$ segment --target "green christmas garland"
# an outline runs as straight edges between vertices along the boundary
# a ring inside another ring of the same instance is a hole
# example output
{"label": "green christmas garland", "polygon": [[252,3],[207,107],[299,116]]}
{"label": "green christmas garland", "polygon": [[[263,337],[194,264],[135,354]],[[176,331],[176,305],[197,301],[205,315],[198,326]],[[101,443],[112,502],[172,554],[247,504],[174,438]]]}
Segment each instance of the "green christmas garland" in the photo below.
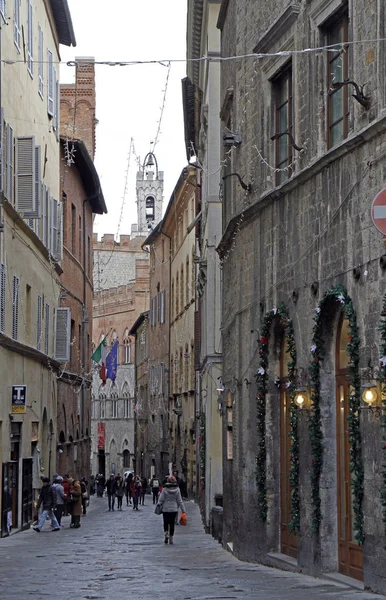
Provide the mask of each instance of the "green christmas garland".
{"label": "green christmas garland", "polygon": [[259,515],[262,521],[266,521],[268,511],[266,477],[266,397],[269,378],[268,373],[268,357],[269,351],[268,346],[270,331],[273,320],[277,316],[285,331],[286,347],[290,357],[288,365],[288,386],[290,401],[290,469],[289,477],[290,489],[290,520],[289,527],[291,532],[295,533],[299,530],[300,524],[299,468],[298,409],[295,403],[296,391],[295,387],[296,349],[292,322],[284,304],[280,304],[278,308],[274,308],[265,315],[263,322],[259,344],[260,366],[256,374],[257,386],[257,432],[259,441],[256,459],[256,476],[258,495]]}
{"label": "green christmas garland", "polygon": [[320,366],[325,354],[323,335],[323,310],[328,300],[334,299],[341,303],[344,316],[348,320],[350,335],[347,350],[349,358],[348,371],[348,380],[350,388],[348,403],[348,427],[350,451],[350,458],[349,465],[351,476],[351,486],[353,495],[354,526],[356,542],[362,546],[364,540],[363,517],[364,475],[359,414],[361,391],[359,368],[359,336],[355,312],[352,302],[343,286],[339,284],[327,291],[320,302],[314,318],[313,339],[311,350],[313,356],[309,369],[311,392],[312,409],[309,420],[309,431],[311,446],[311,482],[312,516],[311,529],[314,534],[318,532],[322,518],[320,492],[320,479],[323,466],[323,440],[320,405],[321,396],[320,391]]}
{"label": "green christmas garland", "polygon": [[[381,355],[380,362],[379,377],[381,385],[382,395],[382,404],[381,425],[383,432],[383,482],[381,496],[383,511],[384,532],[386,538],[386,294],[384,295],[381,317],[380,330],[381,337],[380,344],[380,351]],[[386,543],[384,547],[386,550]]]}

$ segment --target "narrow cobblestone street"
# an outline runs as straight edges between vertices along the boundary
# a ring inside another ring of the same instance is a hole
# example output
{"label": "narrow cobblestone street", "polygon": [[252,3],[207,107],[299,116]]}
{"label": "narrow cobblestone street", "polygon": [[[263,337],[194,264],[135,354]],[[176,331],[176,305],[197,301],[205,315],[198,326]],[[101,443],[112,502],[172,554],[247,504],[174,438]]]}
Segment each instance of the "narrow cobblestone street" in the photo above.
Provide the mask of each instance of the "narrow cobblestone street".
{"label": "narrow cobblestone street", "polygon": [[154,600],[160,598],[175,600],[219,600],[228,599],[295,600],[316,599],[356,600],[385,599],[385,597],[353,589],[342,584],[241,562],[228,553],[210,536],[204,533],[197,505],[187,502],[188,528],[177,527],[174,546],[164,545],[162,533],[162,518],[155,515],[149,498],[147,504],[137,512],[124,506],[122,512],[107,512],[107,500],[93,497],[86,517],[82,518],[82,527],[76,531],[69,528],[69,517],[62,519],[65,526],[59,533],[51,532],[48,521],[40,535],[30,530],[0,540],[0,600],[17,600],[55,598],[54,600],[134,598],[138,600]]}

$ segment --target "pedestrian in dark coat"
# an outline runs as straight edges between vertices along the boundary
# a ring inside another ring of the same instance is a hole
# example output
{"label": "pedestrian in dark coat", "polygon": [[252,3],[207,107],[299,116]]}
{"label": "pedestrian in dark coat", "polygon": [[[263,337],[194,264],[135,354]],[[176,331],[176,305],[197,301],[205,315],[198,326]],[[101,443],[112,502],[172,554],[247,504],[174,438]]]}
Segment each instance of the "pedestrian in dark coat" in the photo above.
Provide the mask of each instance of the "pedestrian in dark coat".
{"label": "pedestrian in dark coat", "polygon": [[81,484],[82,500],[82,514],[86,516],[86,510],[88,499],[88,489],[87,487],[88,483],[85,477],[83,476],[80,483]]}
{"label": "pedestrian in dark coat", "polygon": [[94,475],[91,475],[90,478],[90,495],[95,495],[95,479]]}
{"label": "pedestrian in dark coat", "polygon": [[116,482],[116,485],[115,494],[117,498],[117,508],[118,510],[122,511],[122,502],[125,489],[122,477],[119,477]]}
{"label": "pedestrian in dark coat", "polygon": [[157,502],[160,491],[160,483],[158,478],[154,475],[150,482],[150,485],[153,497],[153,504],[156,504]]}
{"label": "pedestrian in dark coat", "polygon": [[106,483],[105,476],[104,478],[103,474],[99,474],[97,477],[97,497],[103,497],[103,495]]}
{"label": "pedestrian in dark coat", "polygon": [[37,532],[40,532],[46,520],[48,515],[51,519],[51,524],[53,528],[53,531],[58,531],[60,528],[54,513],[56,506],[56,495],[54,487],[52,486],[48,477],[43,477],[42,482],[43,484],[40,493],[37,506],[38,511],[41,505],[43,508],[41,516],[38,525],[32,528]]}
{"label": "pedestrian in dark coat", "polygon": [[109,511],[114,511],[115,498],[116,486],[116,482],[115,478],[113,474],[111,474],[106,484],[106,488],[108,497],[108,505]]}
{"label": "pedestrian in dark coat", "polygon": [[129,473],[126,478],[125,483],[125,491],[127,506],[132,503],[131,500],[132,496],[131,483],[132,485],[133,475],[132,473]]}
{"label": "pedestrian in dark coat", "polygon": [[135,476],[134,480],[133,481],[134,485],[133,506],[133,510],[139,510],[138,508],[139,500],[141,495],[142,489],[142,484],[140,479],[139,476]]}
{"label": "pedestrian in dark coat", "polygon": [[80,481],[76,480],[74,484],[72,491],[71,490],[71,495],[74,501],[72,503],[72,514],[70,527],[74,528],[78,528],[81,526],[80,522],[80,518],[82,514],[82,499],[81,486]]}

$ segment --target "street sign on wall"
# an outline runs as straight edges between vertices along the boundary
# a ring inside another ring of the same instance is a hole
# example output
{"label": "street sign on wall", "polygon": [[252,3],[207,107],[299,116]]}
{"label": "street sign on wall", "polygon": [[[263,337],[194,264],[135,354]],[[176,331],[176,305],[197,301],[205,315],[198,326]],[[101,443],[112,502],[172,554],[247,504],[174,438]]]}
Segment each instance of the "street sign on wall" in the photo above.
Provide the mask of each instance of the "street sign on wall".
{"label": "street sign on wall", "polygon": [[375,226],[382,234],[386,235],[386,189],[383,189],[378,193],[373,202],[371,210],[371,215],[373,222]]}
{"label": "street sign on wall", "polygon": [[26,391],[27,385],[13,385],[12,388],[12,413],[25,413],[26,405]]}

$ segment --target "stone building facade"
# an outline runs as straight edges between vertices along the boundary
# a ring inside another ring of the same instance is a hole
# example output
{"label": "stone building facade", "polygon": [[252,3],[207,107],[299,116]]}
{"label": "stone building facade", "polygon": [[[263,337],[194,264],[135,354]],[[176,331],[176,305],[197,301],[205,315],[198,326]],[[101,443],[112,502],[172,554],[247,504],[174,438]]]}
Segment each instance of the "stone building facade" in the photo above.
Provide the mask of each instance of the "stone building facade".
{"label": "stone building facade", "polygon": [[148,446],[146,450],[149,455],[149,464],[150,470],[145,471],[145,475],[151,477],[155,474],[162,479],[169,471],[169,453],[168,430],[169,402],[169,372],[170,354],[169,350],[170,338],[170,311],[171,251],[171,240],[162,230],[162,220],[154,229],[144,243],[144,247],[148,249],[150,258],[150,302],[148,338],[148,358],[149,386],[148,393],[149,403],[147,415]]}
{"label": "stone building facade", "polygon": [[189,166],[183,170],[171,196],[162,224],[162,231],[171,241],[170,284],[170,356],[169,379],[169,456],[173,469],[176,469],[186,485],[186,490],[189,495],[194,495],[196,488],[196,419],[194,362],[195,354],[194,335],[195,303],[195,231],[188,232],[188,226],[194,218],[196,206],[196,169]]}
{"label": "stone building facade", "polygon": [[[91,430],[91,357],[93,290],[92,277],[93,269],[92,243],[94,214],[103,214],[107,211],[98,175],[93,163],[95,151],[95,69],[93,59],[77,59],[76,83],[61,87],[61,126],[63,135],[61,139],[61,194],[63,205],[63,252],[60,306],[66,314],[71,330],[70,356],[58,381],[58,406],[57,423],[59,435],[56,471],[61,474],[70,473],[73,477],[90,476]],[[85,135],[85,142],[74,135]]]}
{"label": "stone building facade", "polygon": [[149,265],[148,254],[142,250],[141,246],[145,238],[140,236],[121,235],[119,241],[115,243],[113,234],[105,234],[100,242],[94,235],[93,245],[94,259],[93,347],[96,348],[105,336],[109,349],[114,340],[118,340],[118,365],[116,381],[113,385],[109,378],[104,386],[101,381],[98,367],[94,367],[92,387],[92,403],[91,426],[92,447],[91,466],[92,473],[122,472],[133,468],[134,451],[135,355],[134,339],[129,332],[139,315],[149,307]]}
{"label": "stone building facade", "polygon": [[[362,386],[377,385],[377,372],[368,370],[369,363],[376,368],[386,349],[381,331],[385,283],[383,235],[371,223],[372,200],[384,186],[383,160],[386,148],[384,41],[367,41],[385,37],[385,9],[379,2],[328,0],[264,3],[223,0],[219,17],[222,57],[257,53],[271,56],[227,61],[221,65],[221,115],[225,137],[224,174],[238,173],[227,179],[224,191],[224,233],[219,249],[223,270],[224,434],[224,540],[238,557],[316,574],[338,572],[364,581],[366,588],[385,593],[384,548],[384,449],[381,408],[361,401]],[[292,52],[340,43],[334,51]]]}
{"label": "stone building facade", "polygon": [[[221,504],[222,486],[222,416],[220,395],[222,370],[221,316],[221,279],[220,260],[216,250],[222,235],[222,205],[220,193],[220,66],[218,62],[191,62],[187,62],[187,77],[183,83],[184,94],[185,136],[188,161],[194,155],[197,160],[196,189],[196,213],[189,227],[196,230],[196,330],[200,334],[195,337],[196,368],[196,389],[198,410],[200,414],[196,439],[198,456],[197,496],[200,501],[204,521],[207,531],[211,529],[212,506]],[[201,0],[190,0],[188,4],[188,36],[187,59],[197,58],[203,55],[213,57],[220,56],[220,31],[216,28],[221,1],[206,3]]]}
{"label": "stone building facade", "polygon": [[62,244],[60,225],[61,208],[59,166],[60,154],[60,139],[57,65],[60,61],[59,44],[76,45],[70,14],[66,0],[56,2],[36,0],[20,3],[2,2],[0,8],[2,26],[0,36],[1,55],[9,59],[9,64],[1,63],[0,118],[1,155],[0,168],[0,362],[2,371],[0,395],[0,461],[2,468],[2,492],[0,496],[1,536],[30,525],[32,520],[33,504],[41,486],[40,476],[52,476],[56,466],[57,428],[57,377],[65,348],[58,345],[58,333],[64,333],[60,326],[59,309]]}

